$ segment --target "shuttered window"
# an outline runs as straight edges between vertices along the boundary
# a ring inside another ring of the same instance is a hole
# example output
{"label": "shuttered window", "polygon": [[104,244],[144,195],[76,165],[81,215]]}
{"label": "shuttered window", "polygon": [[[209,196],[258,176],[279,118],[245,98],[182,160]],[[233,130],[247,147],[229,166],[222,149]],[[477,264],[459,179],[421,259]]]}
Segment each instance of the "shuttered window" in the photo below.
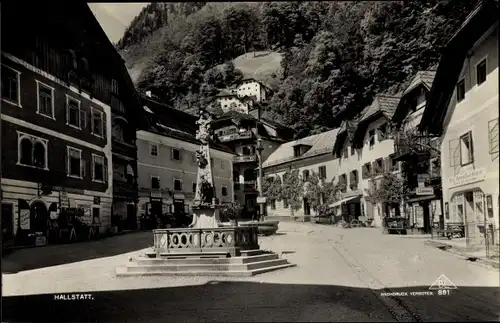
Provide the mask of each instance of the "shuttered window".
{"label": "shuttered window", "polygon": [[449,141],[449,163],[450,167],[456,167],[460,165],[460,140],[458,139],[453,139]]}
{"label": "shuttered window", "polygon": [[499,152],[499,131],[498,118],[488,122],[489,145],[489,153],[492,154],[498,154]]}

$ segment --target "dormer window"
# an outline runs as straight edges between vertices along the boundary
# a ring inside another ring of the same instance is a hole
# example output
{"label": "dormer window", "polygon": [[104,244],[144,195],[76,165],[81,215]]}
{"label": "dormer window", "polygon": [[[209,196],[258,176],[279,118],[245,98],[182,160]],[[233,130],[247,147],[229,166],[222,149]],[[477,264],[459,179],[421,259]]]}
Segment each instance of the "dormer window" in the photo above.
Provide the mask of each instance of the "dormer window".
{"label": "dormer window", "polygon": [[308,151],[311,147],[310,145],[300,144],[298,144],[293,147],[294,151],[294,156],[295,158],[300,157]]}
{"label": "dormer window", "polygon": [[300,157],[301,155],[301,151],[300,146],[295,146],[293,147],[294,149],[294,157]]}

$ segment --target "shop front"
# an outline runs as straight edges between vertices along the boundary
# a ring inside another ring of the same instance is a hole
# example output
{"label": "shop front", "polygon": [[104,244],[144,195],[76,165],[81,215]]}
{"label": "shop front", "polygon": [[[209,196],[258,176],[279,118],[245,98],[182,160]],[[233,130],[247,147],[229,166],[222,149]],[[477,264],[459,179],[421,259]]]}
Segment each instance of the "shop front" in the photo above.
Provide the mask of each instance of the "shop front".
{"label": "shop front", "polygon": [[498,243],[498,206],[496,209],[493,203],[498,203],[498,182],[494,179],[487,178],[485,169],[479,169],[450,178],[448,189],[448,198],[445,202],[445,224],[463,224],[467,246],[482,245],[487,241]]}

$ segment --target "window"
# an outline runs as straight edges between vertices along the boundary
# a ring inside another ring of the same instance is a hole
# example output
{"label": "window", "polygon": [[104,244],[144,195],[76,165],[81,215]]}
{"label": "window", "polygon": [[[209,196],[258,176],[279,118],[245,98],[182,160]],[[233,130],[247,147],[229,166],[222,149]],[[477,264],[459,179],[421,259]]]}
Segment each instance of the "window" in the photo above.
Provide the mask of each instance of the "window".
{"label": "window", "polygon": [[382,124],[378,129],[378,141],[380,142],[388,138],[387,137],[388,128],[387,124]]}
{"label": "window", "polygon": [[119,94],[118,88],[118,84],[117,80],[113,79],[111,81],[111,92],[115,94]]}
{"label": "window", "polygon": [[356,170],[352,170],[350,174],[350,186],[351,190],[357,190],[358,188],[358,171]]}
{"label": "window", "polygon": [[192,184],[192,193],[196,193],[197,185],[196,181],[195,183],[194,181]]}
{"label": "window", "polygon": [[383,158],[380,158],[376,160],[375,163],[374,171],[375,175],[379,175],[379,174],[383,173]]}
{"label": "window", "polygon": [[94,108],[91,108],[92,122],[92,134],[98,137],[104,137],[104,113]]}
{"label": "window", "polygon": [[18,132],[18,164],[25,166],[29,166],[39,168],[48,169],[48,159],[47,147],[48,141],[44,139],[32,136],[22,133]]}
{"label": "window", "polygon": [[53,88],[38,81],[36,81],[37,87],[37,91],[38,95],[37,98],[37,113],[44,116],[54,119],[54,88]]}
{"label": "window", "polygon": [[160,189],[160,178],[157,176],[152,176],[151,179],[151,188],[156,190]]}
{"label": "window", "polygon": [[472,136],[472,132],[468,132],[460,137],[460,152],[461,164],[462,166],[467,165],[473,163],[474,159],[473,148]]}
{"label": "window", "polygon": [[375,131],[374,129],[369,131],[369,149],[372,150],[374,145],[375,145]]}
{"label": "window", "polygon": [[177,191],[182,191],[182,184],[181,180],[177,179],[174,179],[174,190]]}
{"label": "window", "polygon": [[[85,116],[83,111],[80,111],[81,102],[67,95],[66,96],[66,116],[67,120],[66,124],[73,127],[80,129],[81,129],[81,125],[85,123]],[[83,117],[82,115],[83,112]]]}
{"label": "window", "polygon": [[481,62],[476,65],[476,69],[477,85],[479,85],[486,81],[487,74],[486,63],[486,59],[483,59]]}
{"label": "window", "polygon": [[294,156],[295,158],[300,157],[301,153],[300,148],[300,146],[296,146],[292,147],[294,148]]}
{"label": "window", "polygon": [[106,180],[107,170],[106,172],[105,158],[102,156],[94,155],[93,153],[92,158],[92,177],[93,181],[100,182],[105,182]]}
{"label": "window", "polygon": [[351,148],[351,156],[355,155],[356,149],[355,151],[355,147],[351,146],[350,150]]}
{"label": "window", "polygon": [[362,170],[362,178],[365,179],[366,179],[372,176],[371,171],[372,173],[371,165],[370,163],[367,163],[363,165]]}
{"label": "window", "polygon": [[276,201],[274,200],[270,200],[270,204],[271,210],[276,210]]}
{"label": "window", "polygon": [[499,129],[498,118],[491,120],[488,123],[488,129],[489,149],[489,153],[492,154],[498,154],[499,150]]}
{"label": "window", "polygon": [[461,79],[457,84],[456,89],[456,96],[457,102],[458,102],[462,101],[465,97],[465,79]]}
{"label": "window", "polygon": [[222,196],[226,196],[228,195],[227,188],[228,187],[222,186],[221,192],[222,194]]}
{"label": "window", "polygon": [[150,147],[150,155],[152,156],[156,156],[154,157],[158,156],[158,145],[156,144],[151,144]]}
{"label": "window", "polygon": [[283,208],[287,209],[289,206],[288,201],[285,197],[283,200]]}
{"label": "window", "polygon": [[171,151],[171,159],[174,160],[180,161],[181,159],[181,153],[179,149],[172,148]]}
{"label": "window", "polygon": [[67,146],[67,173],[69,177],[83,178],[85,175],[85,171],[84,162],[82,159],[81,155],[82,151],[79,149]]}
{"label": "window", "polygon": [[326,170],[326,166],[321,166],[318,168],[319,178],[322,179],[326,179],[327,177]]}
{"label": "window", "polygon": [[21,73],[9,67],[2,65],[1,78],[1,91],[2,99],[10,103],[20,106],[21,102],[20,101],[20,77]]}
{"label": "window", "polygon": [[[391,158],[391,171],[398,171],[399,169],[399,163],[398,161]],[[439,162],[439,159],[438,160]]]}
{"label": "window", "polygon": [[348,150],[348,146],[345,146],[343,149],[342,153],[343,157],[343,158],[347,159],[349,155]]}
{"label": "window", "polygon": [[303,170],[303,180],[304,182],[308,180],[309,178],[309,170]]}

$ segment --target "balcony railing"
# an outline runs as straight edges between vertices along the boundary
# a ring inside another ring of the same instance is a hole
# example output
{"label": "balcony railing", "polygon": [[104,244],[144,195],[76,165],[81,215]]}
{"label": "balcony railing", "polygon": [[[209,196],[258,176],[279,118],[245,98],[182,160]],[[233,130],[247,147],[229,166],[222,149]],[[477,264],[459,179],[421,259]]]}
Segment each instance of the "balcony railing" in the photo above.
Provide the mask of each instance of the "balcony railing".
{"label": "balcony railing", "polygon": [[137,197],[138,193],[138,187],[137,183],[131,182],[126,182],[118,180],[113,180],[113,192],[115,196],[127,197],[128,198],[134,199]]}
{"label": "balcony railing", "polygon": [[430,154],[431,137],[427,136],[416,131],[400,131],[395,135],[394,145],[395,153],[397,158],[409,155],[423,155]]}
{"label": "balcony railing", "polygon": [[218,137],[221,142],[227,142],[235,140],[249,139],[253,137],[253,132],[250,130],[246,130],[248,131],[234,133],[230,134],[219,135]]}
{"label": "balcony railing", "polygon": [[243,155],[239,156],[235,156],[233,159],[233,162],[236,163],[254,162],[258,161],[257,160],[257,156],[255,155]]}

